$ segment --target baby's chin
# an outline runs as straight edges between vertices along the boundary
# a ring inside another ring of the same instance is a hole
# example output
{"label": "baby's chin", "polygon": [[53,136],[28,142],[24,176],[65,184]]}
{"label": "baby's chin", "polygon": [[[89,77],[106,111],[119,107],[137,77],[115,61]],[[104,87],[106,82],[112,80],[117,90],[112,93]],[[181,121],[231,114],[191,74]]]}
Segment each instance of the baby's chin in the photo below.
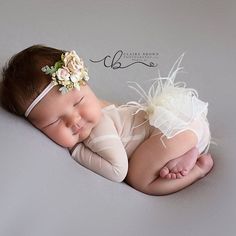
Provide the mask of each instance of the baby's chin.
{"label": "baby's chin", "polygon": [[64,148],[68,148],[70,150],[74,147],[80,142],[79,139],[80,138],[77,138],[73,137],[73,139],[64,141],[60,142],[58,140],[54,140],[52,139],[56,144]]}
{"label": "baby's chin", "polygon": [[83,140],[87,139],[85,138],[83,139],[82,139],[76,142],[71,144],[72,145],[64,145],[63,147],[68,149],[70,151],[74,150],[79,143],[83,142]]}
{"label": "baby's chin", "polygon": [[70,150],[74,149],[78,144],[82,142],[89,137],[90,133],[91,132],[86,132],[88,133],[83,133],[83,135],[78,135],[78,138],[75,142],[67,143],[67,145],[60,145],[62,146],[69,149]]}
{"label": "baby's chin", "polygon": [[68,140],[64,140],[63,139],[64,143],[56,143],[63,147],[68,148],[70,150],[74,148],[76,148],[74,147],[88,138],[91,132],[95,125],[91,125],[90,123],[87,123],[81,131],[81,132],[75,135],[71,136],[70,140],[66,139]]}

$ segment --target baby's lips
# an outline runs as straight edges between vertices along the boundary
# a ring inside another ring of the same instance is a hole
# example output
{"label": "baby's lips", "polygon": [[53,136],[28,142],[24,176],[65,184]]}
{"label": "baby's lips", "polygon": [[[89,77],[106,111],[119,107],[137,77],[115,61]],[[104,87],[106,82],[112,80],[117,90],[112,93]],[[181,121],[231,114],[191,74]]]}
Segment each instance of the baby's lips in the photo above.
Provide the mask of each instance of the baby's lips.
{"label": "baby's lips", "polygon": [[72,129],[73,135],[74,135],[78,133],[79,133],[79,131],[83,128],[84,124],[78,124],[74,125]]}

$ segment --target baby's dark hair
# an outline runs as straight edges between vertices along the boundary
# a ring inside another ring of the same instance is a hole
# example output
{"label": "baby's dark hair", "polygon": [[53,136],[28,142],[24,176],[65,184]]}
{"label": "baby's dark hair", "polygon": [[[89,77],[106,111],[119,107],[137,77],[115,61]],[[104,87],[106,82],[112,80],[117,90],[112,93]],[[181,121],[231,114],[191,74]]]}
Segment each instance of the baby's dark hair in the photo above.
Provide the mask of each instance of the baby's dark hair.
{"label": "baby's dark hair", "polygon": [[65,51],[41,45],[34,45],[28,48],[27,48],[13,56],[5,66],[2,71],[2,79],[0,87],[0,98],[3,109],[4,108],[10,112],[20,116],[23,116],[27,107],[41,92],[51,81],[51,77],[40,70],[44,65],[53,66],[55,62],[60,60],[62,55]]}

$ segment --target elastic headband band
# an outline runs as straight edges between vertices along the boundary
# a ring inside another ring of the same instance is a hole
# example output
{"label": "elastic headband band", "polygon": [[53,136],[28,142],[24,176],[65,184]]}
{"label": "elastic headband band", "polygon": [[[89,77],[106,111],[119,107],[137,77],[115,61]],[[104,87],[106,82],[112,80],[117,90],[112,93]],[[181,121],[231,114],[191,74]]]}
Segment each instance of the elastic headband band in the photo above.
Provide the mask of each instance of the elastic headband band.
{"label": "elastic headband band", "polygon": [[55,85],[56,84],[52,81],[36,98],[27,109],[25,113],[25,117],[29,117],[28,116],[32,110],[42,99]]}

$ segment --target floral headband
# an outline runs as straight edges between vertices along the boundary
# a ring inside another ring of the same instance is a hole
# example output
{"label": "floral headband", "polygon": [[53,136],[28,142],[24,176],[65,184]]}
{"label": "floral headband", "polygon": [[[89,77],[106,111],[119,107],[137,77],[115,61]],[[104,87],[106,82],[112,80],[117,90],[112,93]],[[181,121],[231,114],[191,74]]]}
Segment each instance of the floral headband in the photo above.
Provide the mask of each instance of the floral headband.
{"label": "floral headband", "polygon": [[75,51],[71,51],[61,55],[61,60],[56,62],[53,66],[49,67],[48,65],[44,66],[41,70],[46,74],[51,76],[52,80],[51,82],[40,94],[31,104],[27,109],[25,113],[25,117],[27,117],[35,106],[39,103],[42,99],[54,86],[59,85],[59,91],[63,94],[64,94],[75,88],[79,90],[81,85],[85,85],[86,83],[87,82],[84,82],[89,80],[87,68],[84,65],[84,63],[81,58],[77,55]]}

